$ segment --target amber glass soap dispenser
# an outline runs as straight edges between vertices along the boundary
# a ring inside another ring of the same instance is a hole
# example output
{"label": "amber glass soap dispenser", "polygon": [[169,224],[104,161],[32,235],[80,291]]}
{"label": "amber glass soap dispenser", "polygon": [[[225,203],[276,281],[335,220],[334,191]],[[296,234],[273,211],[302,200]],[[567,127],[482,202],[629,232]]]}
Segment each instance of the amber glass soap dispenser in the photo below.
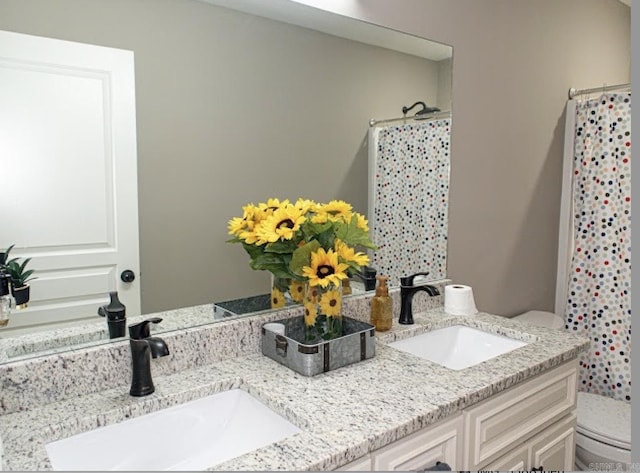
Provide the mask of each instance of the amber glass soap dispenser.
{"label": "amber glass soap dispenser", "polygon": [[370,323],[375,326],[375,330],[379,332],[391,330],[393,317],[392,312],[392,301],[388,292],[387,281],[387,277],[383,276],[376,276],[378,283],[375,296],[371,299],[371,306]]}

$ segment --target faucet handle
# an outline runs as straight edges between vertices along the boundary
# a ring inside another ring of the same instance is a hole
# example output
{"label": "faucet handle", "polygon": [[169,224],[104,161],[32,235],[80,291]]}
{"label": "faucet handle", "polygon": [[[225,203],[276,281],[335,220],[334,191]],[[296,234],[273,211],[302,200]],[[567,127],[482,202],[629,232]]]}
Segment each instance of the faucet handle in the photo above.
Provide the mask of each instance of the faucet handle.
{"label": "faucet handle", "polygon": [[353,272],[353,276],[357,277],[363,282],[365,287],[365,291],[375,290],[376,282],[376,277],[377,271],[375,268],[367,266],[363,266],[360,271]]}
{"label": "faucet handle", "polygon": [[129,326],[129,334],[131,339],[136,340],[141,340],[150,337],[150,324],[152,323],[156,324],[161,322],[162,318],[157,317],[153,317],[139,323]]}
{"label": "faucet handle", "polygon": [[414,278],[417,276],[427,276],[430,274],[427,272],[419,272],[412,275],[404,277],[401,277],[400,280],[401,286],[408,287],[413,286],[414,282]]}

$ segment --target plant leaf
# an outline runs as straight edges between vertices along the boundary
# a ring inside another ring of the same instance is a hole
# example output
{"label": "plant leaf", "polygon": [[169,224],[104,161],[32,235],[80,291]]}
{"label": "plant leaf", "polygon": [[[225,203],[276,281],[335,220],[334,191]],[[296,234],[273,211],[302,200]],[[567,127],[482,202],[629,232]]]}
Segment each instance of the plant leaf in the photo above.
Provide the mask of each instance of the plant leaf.
{"label": "plant leaf", "polygon": [[290,254],[296,249],[297,245],[291,240],[284,241],[275,241],[277,242],[267,244],[265,248],[265,252],[268,252],[284,254]]}
{"label": "plant leaf", "polygon": [[4,252],[0,252],[0,266],[4,266],[7,262],[7,260],[12,249],[15,245],[16,244],[11,244]]}
{"label": "plant leaf", "polygon": [[332,223],[329,221],[321,224],[312,222],[309,220],[303,224],[301,228],[305,239],[307,241],[314,239],[316,236],[325,232],[332,228]]}
{"label": "plant leaf", "polygon": [[255,270],[266,270],[281,278],[293,278],[289,270],[286,260],[283,259],[282,256],[274,253],[264,253],[255,258],[250,261],[250,267]]}
{"label": "plant leaf", "polygon": [[310,266],[311,257],[311,253],[316,251],[321,246],[319,242],[315,240],[313,240],[303,246],[298,248],[294,251],[289,265],[291,272],[299,276],[303,276],[303,266]]}
{"label": "plant leaf", "polygon": [[360,246],[372,249],[377,249],[377,246],[371,241],[367,232],[357,226],[357,217],[354,215],[349,223],[343,224],[336,228],[336,237],[351,246]]}
{"label": "plant leaf", "polygon": [[249,255],[251,259],[254,259],[258,257],[263,254],[264,254],[264,247],[262,246],[258,246],[246,244],[245,242],[242,242],[243,247],[245,250]]}

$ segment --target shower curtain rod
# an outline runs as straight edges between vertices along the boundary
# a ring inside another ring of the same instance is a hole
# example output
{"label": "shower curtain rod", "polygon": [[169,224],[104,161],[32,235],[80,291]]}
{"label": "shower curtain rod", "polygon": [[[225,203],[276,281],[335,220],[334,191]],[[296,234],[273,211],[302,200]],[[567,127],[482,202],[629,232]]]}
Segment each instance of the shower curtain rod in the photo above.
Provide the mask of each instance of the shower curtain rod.
{"label": "shower curtain rod", "polygon": [[418,121],[432,120],[434,119],[441,118],[450,117],[450,111],[445,111],[443,112],[437,112],[429,113],[428,116],[421,115],[416,117],[417,116],[409,116],[387,119],[375,120],[377,119],[370,119],[369,126],[372,127],[381,124],[399,121],[415,120]]}
{"label": "shower curtain rod", "polygon": [[570,88],[568,94],[570,99],[572,99],[578,95],[583,95],[592,93],[603,92],[622,89],[626,88],[630,88],[631,84],[627,83],[625,84],[621,84],[609,86],[603,85],[605,86],[595,88],[585,89],[578,90],[574,88]]}

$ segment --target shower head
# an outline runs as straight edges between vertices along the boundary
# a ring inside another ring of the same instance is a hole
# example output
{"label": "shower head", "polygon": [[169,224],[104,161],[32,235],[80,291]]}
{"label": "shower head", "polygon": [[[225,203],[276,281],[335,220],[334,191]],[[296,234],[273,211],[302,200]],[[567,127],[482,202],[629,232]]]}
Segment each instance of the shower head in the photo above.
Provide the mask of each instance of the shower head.
{"label": "shower head", "polygon": [[410,111],[418,105],[421,105],[422,108],[415,113],[414,118],[417,119],[424,119],[428,117],[424,116],[441,110],[436,107],[428,107],[423,101],[418,101],[409,107],[403,106],[402,111],[404,117]]}

